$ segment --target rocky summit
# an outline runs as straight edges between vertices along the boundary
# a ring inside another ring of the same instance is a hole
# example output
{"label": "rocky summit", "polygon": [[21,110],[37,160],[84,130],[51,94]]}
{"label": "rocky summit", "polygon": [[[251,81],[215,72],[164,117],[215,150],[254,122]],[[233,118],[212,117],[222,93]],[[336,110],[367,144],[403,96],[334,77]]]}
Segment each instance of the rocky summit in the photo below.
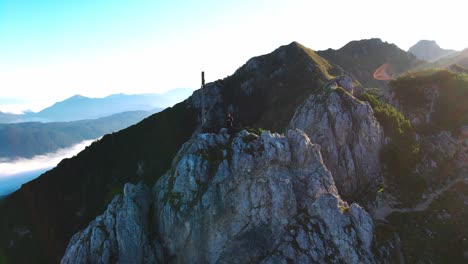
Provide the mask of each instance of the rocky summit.
{"label": "rocky summit", "polygon": [[319,146],[312,143],[304,132],[297,130],[289,130],[283,135],[264,131],[259,135],[243,131],[231,136],[224,129],[218,134],[201,134],[184,144],[174,159],[171,168],[154,186],[152,193],[141,184],[135,185],[127,184],[123,195],[115,198],[102,216],[98,216],[86,229],[74,235],[61,263],[87,262],[92,263],[125,262],[131,259],[137,263],[145,262],[172,263],[292,263],[330,262],[375,263],[375,259],[371,251],[373,240],[373,223],[371,217],[357,204],[348,205],[338,194],[332,175],[323,162]]}
{"label": "rocky summit", "polygon": [[349,81],[344,83],[344,87],[337,85],[332,79],[333,86],[328,85],[319,93],[311,95],[297,110],[290,124],[290,128],[294,128],[302,130],[310,137],[311,141],[322,146],[322,153],[325,163],[332,173],[340,194],[350,197],[356,197],[364,191],[375,186],[383,180],[379,156],[383,145],[383,129],[374,116],[373,111],[369,103],[360,101],[347,91],[352,91],[352,86]]}

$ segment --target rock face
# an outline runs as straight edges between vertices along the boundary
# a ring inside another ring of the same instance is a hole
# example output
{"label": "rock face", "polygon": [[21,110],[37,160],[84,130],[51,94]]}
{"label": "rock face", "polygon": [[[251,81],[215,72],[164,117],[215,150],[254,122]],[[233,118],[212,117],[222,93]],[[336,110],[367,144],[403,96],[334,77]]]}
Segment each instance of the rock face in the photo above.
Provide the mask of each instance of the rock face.
{"label": "rock face", "polygon": [[345,76],[344,75],[332,79],[325,84],[324,87],[326,89],[335,89],[339,87],[341,87],[351,94],[354,92],[353,81],[351,77]]}
{"label": "rock face", "polygon": [[208,83],[206,87],[195,91],[188,101],[190,105],[197,109],[200,114],[198,123],[197,127],[194,132],[194,134],[198,134],[206,130],[211,127],[215,127],[224,122],[225,114],[222,110],[221,112],[223,99],[222,99],[220,87],[214,83]]}
{"label": "rock face", "polygon": [[325,163],[332,173],[340,194],[353,197],[359,196],[360,192],[380,182],[382,178],[379,156],[383,143],[383,129],[374,117],[372,108],[367,102],[363,102],[341,89],[330,90],[325,87],[321,93],[312,95],[297,110],[290,124],[290,128],[296,128],[306,132],[313,143],[319,144],[322,148],[321,152]]}
{"label": "rock face", "polygon": [[[99,216],[89,227],[74,236],[63,259],[62,263],[101,260],[88,257],[107,243],[112,250],[113,261],[123,263],[129,249],[136,249],[133,264],[155,259],[160,262],[181,263],[312,263],[372,263],[376,261],[371,251],[374,227],[370,216],[355,203],[350,206],[339,198],[332,176],[323,163],[318,145],[313,144],[305,134],[298,130],[290,130],[283,135],[264,132],[258,135],[242,131],[234,137],[227,134],[225,130],[219,134],[201,134],[186,143],[175,157],[171,169],[153,186],[153,197],[143,188],[138,192],[130,194],[126,191],[123,198],[116,198],[103,216]],[[102,235],[106,239],[91,239],[101,226],[110,233],[119,231],[112,228],[124,212],[131,212],[126,219],[132,231],[121,241],[118,236]],[[153,213],[147,211],[147,199],[153,199]],[[147,222],[152,221],[150,227],[155,228],[151,237]],[[132,223],[142,223],[140,229]],[[128,247],[118,243],[132,243]],[[129,184],[127,188],[137,190]]]}
{"label": "rock face", "polygon": [[134,185],[130,184],[126,184],[124,188],[124,194],[116,196],[110,204],[104,214],[92,221],[86,229],[75,234],[71,240],[61,263],[112,263],[117,261],[120,263],[156,263],[156,254],[161,251],[157,246],[157,244],[153,244],[150,237],[151,231],[149,214],[152,203],[149,189],[143,184]]}

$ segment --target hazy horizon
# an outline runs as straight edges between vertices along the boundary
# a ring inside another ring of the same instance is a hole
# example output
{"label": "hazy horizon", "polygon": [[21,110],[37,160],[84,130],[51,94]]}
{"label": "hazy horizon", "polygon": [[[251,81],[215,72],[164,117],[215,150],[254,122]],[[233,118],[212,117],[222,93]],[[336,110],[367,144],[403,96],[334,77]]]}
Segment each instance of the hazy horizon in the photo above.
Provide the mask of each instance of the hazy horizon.
{"label": "hazy horizon", "polygon": [[[102,96],[90,96],[83,94],[73,94],[67,95],[63,98],[57,100],[59,101],[48,100],[44,101],[38,101],[28,100],[20,98],[8,98],[0,96],[0,112],[10,114],[23,114],[30,111],[34,112],[38,112],[46,108],[50,107],[56,103],[66,100],[74,96],[82,96],[94,99],[100,99],[115,95],[123,94],[124,95],[150,95],[154,94],[161,95],[172,92],[185,90],[192,91],[199,88],[175,88],[164,92],[154,93],[138,93],[140,94],[132,93],[115,93]],[[180,101],[184,100],[183,95],[180,99]]]}

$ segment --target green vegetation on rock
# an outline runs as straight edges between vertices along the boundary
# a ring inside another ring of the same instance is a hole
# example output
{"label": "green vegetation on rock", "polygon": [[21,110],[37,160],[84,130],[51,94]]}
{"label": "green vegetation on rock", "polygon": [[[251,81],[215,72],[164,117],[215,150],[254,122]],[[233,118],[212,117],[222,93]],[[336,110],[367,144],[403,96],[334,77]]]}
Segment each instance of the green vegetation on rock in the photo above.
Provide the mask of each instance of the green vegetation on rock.
{"label": "green vegetation on rock", "polygon": [[421,125],[415,128],[417,132],[426,133],[431,133],[443,130],[454,130],[458,128],[462,125],[468,124],[468,74],[455,73],[445,70],[432,69],[414,73],[409,73],[402,77],[395,80],[390,83],[395,92],[397,98],[402,104],[407,112],[411,112],[418,108],[424,107],[429,102],[427,97],[424,93],[429,88],[438,89],[439,95],[435,100],[435,108],[430,123]]}
{"label": "green vegetation on rock", "polygon": [[413,128],[408,120],[404,115],[391,105],[380,101],[374,96],[368,93],[362,93],[359,100],[367,101],[372,106],[375,116],[384,129],[385,135],[390,138],[390,142],[385,145],[381,153],[381,157],[383,164],[392,180],[394,180],[396,185],[402,189],[404,193],[416,193],[424,189],[425,183],[423,179],[412,174],[411,171],[420,159],[420,149],[419,144],[415,141]]}

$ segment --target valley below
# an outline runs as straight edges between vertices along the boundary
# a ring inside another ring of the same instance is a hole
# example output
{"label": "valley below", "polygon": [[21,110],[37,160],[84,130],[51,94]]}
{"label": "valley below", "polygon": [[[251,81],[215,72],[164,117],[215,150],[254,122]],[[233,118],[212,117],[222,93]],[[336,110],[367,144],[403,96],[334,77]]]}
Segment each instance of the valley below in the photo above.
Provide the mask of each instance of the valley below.
{"label": "valley below", "polygon": [[71,158],[80,152],[96,140],[86,140],[67,148],[60,149],[54,152],[38,155],[30,158],[0,159],[0,197],[4,197],[20,188],[22,184],[26,183],[38,177],[45,172],[55,167],[64,159]]}

